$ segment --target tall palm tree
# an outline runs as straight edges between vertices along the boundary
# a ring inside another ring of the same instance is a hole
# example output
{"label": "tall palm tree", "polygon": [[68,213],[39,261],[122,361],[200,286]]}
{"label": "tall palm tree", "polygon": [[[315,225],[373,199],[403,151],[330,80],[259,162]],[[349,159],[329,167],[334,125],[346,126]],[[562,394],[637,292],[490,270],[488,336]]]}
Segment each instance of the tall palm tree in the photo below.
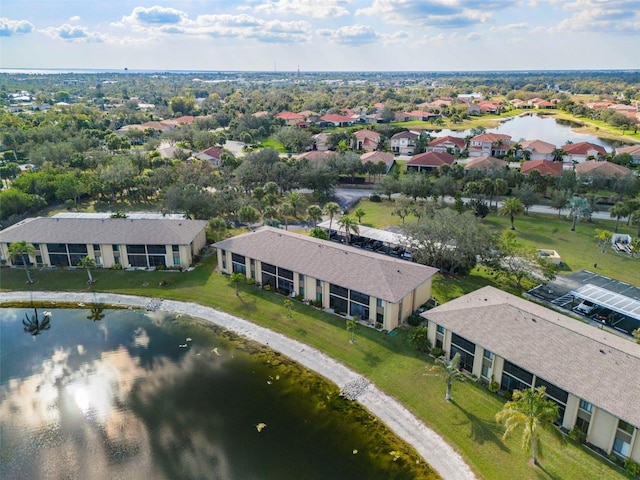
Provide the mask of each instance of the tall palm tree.
{"label": "tall palm tree", "polygon": [[351,233],[359,234],[359,229],[358,224],[356,220],[348,216],[345,216],[338,220],[338,224],[340,225],[341,229],[344,229],[347,243],[350,243],[351,237]]}
{"label": "tall palm tree", "polygon": [[287,202],[286,202],[282,204],[278,207],[278,209],[279,215],[284,219],[285,225],[285,230],[288,230],[288,220],[290,215],[295,215],[293,206]]}
{"label": "tall palm tree", "polygon": [[366,215],[366,213],[362,208],[358,208],[353,212],[356,217],[357,217],[358,221],[358,223],[361,223],[362,221],[362,217]]}
{"label": "tall palm tree", "polygon": [[445,400],[448,401],[452,401],[452,396],[451,395],[453,383],[457,381],[464,382],[464,376],[460,370],[460,364],[461,358],[459,353],[456,353],[452,359],[446,360],[444,356],[437,360],[443,365],[445,372],[445,379],[447,387],[446,389]]}
{"label": "tall palm tree", "polygon": [[293,216],[297,219],[297,214],[301,211],[303,211],[306,203],[305,199],[299,192],[295,191],[290,191],[284,200],[293,207]]}
{"label": "tall palm tree", "polygon": [[96,264],[95,260],[88,255],[83,258],[80,261],[78,265],[86,269],[87,270],[88,278],[88,283],[93,285],[94,281],[91,272],[91,268],[96,268]]}
{"label": "tall palm tree", "polygon": [[565,153],[563,149],[561,148],[556,148],[552,151],[553,161],[556,162],[563,162],[563,160]]}
{"label": "tall palm tree", "polygon": [[638,230],[637,237],[640,237],[640,210],[637,210],[631,214],[631,224],[634,225],[638,226]]}
{"label": "tall palm tree", "polygon": [[309,220],[309,221],[313,222],[314,228],[316,227],[318,222],[322,220],[322,208],[317,205],[310,205],[307,209],[307,216]]}
{"label": "tall palm tree", "polygon": [[623,202],[618,202],[612,206],[609,212],[611,218],[616,218],[615,231],[617,234],[619,225],[620,218],[625,217],[630,214],[629,208],[627,204]]}
{"label": "tall palm tree", "polygon": [[510,216],[511,230],[515,230],[514,220],[515,216],[524,213],[524,206],[521,200],[518,198],[511,198],[505,199],[502,205],[498,211],[499,215],[504,216]]}
{"label": "tall palm tree", "polygon": [[34,282],[31,276],[28,268],[29,264],[29,258],[25,258],[25,256],[30,257],[34,255],[36,250],[34,246],[30,243],[28,243],[25,240],[14,242],[9,245],[9,256],[15,259],[21,257],[27,277],[28,284],[33,284]]}
{"label": "tall palm tree", "polygon": [[330,222],[329,230],[331,233],[332,226],[332,222],[334,217],[339,214],[340,210],[340,206],[335,202],[329,202],[325,205],[324,209],[324,213],[329,216]]}
{"label": "tall palm tree", "polygon": [[552,401],[546,399],[546,387],[540,387],[521,390],[517,390],[513,392],[512,400],[506,403],[501,411],[496,414],[496,421],[505,425],[504,439],[516,429],[522,427],[522,446],[525,451],[531,451],[534,465],[539,465],[538,460],[541,445],[540,438],[541,430],[547,430],[559,439],[563,439],[561,433],[553,424],[558,418],[559,413],[557,404]]}

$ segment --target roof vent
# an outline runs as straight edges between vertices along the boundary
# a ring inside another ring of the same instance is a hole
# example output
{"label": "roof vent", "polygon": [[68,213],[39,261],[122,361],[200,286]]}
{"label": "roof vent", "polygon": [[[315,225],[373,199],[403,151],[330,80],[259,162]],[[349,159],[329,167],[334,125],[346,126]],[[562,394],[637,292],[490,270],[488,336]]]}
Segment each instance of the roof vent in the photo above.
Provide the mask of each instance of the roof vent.
{"label": "roof vent", "polygon": [[538,321],[534,318],[532,318],[530,319],[534,322],[536,322]]}
{"label": "roof vent", "polygon": [[598,351],[602,354],[606,354],[606,352],[602,349],[601,349]]}

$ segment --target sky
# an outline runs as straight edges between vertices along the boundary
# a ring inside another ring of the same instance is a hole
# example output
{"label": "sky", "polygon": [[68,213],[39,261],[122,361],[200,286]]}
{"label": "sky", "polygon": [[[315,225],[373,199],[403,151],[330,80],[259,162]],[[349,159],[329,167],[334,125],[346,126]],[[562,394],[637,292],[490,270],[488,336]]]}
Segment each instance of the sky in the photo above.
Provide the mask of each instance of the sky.
{"label": "sky", "polygon": [[413,71],[624,69],[640,69],[640,0],[149,0],[0,0],[0,68],[65,68],[179,70],[311,71]]}

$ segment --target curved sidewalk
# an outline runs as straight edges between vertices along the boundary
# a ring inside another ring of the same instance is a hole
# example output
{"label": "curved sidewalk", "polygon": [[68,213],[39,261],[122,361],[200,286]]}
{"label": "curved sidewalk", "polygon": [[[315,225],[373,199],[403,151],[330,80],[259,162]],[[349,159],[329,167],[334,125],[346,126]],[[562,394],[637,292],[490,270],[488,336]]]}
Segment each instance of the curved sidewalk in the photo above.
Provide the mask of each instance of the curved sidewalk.
{"label": "curved sidewalk", "polygon": [[413,446],[420,455],[446,480],[472,480],[476,478],[464,460],[436,433],[425,425],[396,400],[380,391],[374,384],[364,382],[361,376],[318,350],[307,345],[245,320],[214,309],[194,303],[126,295],[92,292],[0,292],[0,304],[11,301],[59,302],[82,303],[101,303],[122,306],[130,306],[182,314],[207,320],[247,338],[268,346],[335,383],[341,389],[366,384],[366,388],[357,390],[357,400],[406,442]]}

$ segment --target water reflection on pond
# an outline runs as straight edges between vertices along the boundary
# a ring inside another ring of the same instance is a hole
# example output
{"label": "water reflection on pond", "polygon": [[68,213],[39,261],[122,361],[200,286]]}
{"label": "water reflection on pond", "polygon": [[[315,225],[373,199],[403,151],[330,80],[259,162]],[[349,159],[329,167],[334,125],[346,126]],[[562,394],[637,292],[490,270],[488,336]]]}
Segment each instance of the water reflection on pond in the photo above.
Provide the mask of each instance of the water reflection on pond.
{"label": "water reflection on pond", "polygon": [[[245,342],[202,321],[155,312],[110,310],[94,305],[83,310],[54,309],[49,316],[39,309],[0,309],[0,350],[2,354],[0,377],[0,479],[90,478],[209,479],[326,479],[330,478],[405,479],[438,478],[410,447],[391,435],[359,405],[339,397],[337,388],[278,354]],[[48,319],[49,329],[31,330],[32,319]]]}
{"label": "water reflection on pond", "polygon": [[[516,117],[511,117],[502,122],[498,127],[485,129],[488,132],[506,134],[511,136],[513,141],[528,140],[541,140],[562,147],[568,140],[574,143],[583,142],[588,142],[603,146],[608,152],[624,143],[599,137],[590,134],[582,133],[573,129],[580,127],[578,123],[551,117],[530,114]],[[474,133],[470,130],[454,131],[447,129],[434,132],[437,137],[448,135],[463,137]]]}

